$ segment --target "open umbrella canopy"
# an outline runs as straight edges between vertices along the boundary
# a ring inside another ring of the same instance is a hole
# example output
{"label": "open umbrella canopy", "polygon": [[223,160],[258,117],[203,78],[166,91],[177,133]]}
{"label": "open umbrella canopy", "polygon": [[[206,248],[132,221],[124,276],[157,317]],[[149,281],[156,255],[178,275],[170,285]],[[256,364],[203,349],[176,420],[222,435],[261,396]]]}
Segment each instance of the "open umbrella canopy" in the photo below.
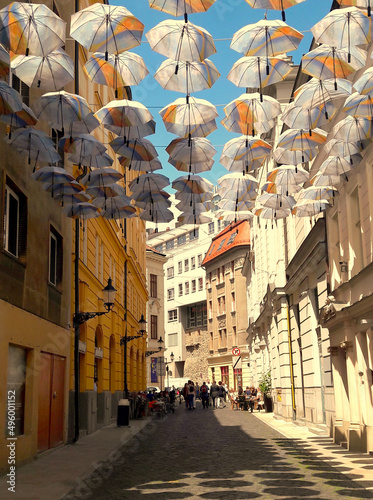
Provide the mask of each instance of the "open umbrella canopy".
{"label": "open umbrella canopy", "polygon": [[[86,190],[87,194],[88,194],[94,198],[101,198],[105,200],[105,201],[111,197],[126,196],[124,188],[116,183],[113,183],[108,185],[102,186],[87,186]],[[104,208],[106,208],[105,203],[104,204]]]}
{"label": "open umbrella canopy", "polygon": [[90,172],[80,180],[81,184],[88,186],[103,186],[112,184],[123,178],[123,175],[115,169],[108,167],[103,167],[105,168],[100,168]]}
{"label": "open umbrella canopy", "polygon": [[267,9],[271,9],[278,10],[282,12],[282,18],[285,22],[285,14],[284,10],[298,4],[303,2],[305,0],[246,0],[249,5],[254,8]]}
{"label": "open umbrella canopy", "polygon": [[317,147],[307,151],[289,150],[282,147],[276,147],[273,151],[273,157],[277,163],[281,164],[292,165],[296,165],[308,162],[314,159],[318,151]]}
{"label": "open umbrella canopy", "polygon": [[309,177],[309,173],[305,169],[300,166],[287,165],[283,165],[270,171],[267,175],[267,181],[274,183],[278,186],[282,186],[286,188],[289,192],[293,192],[292,189],[293,186],[297,186],[304,183],[308,181]]}
{"label": "open umbrella canopy", "polygon": [[217,129],[217,125],[215,119],[205,123],[192,125],[190,124],[183,125],[179,124],[175,124],[170,122],[164,122],[167,131],[176,135],[182,138],[195,137],[205,137]]}
{"label": "open umbrella canopy", "polygon": [[306,200],[297,203],[292,210],[292,214],[298,217],[310,217],[318,215],[322,212],[326,210],[330,205],[326,200]]}
{"label": "open umbrella canopy", "polygon": [[152,120],[153,120],[153,117],[147,108],[139,102],[123,99],[121,100],[117,100],[111,101],[96,112],[94,116],[98,119],[101,124],[105,126],[109,125],[119,127],[129,127],[143,125]]}
{"label": "open umbrella canopy", "polygon": [[71,218],[88,219],[97,217],[101,216],[98,208],[90,203],[86,202],[82,202],[74,205],[66,205],[62,209],[66,216]]}
{"label": "open umbrella canopy", "polygon": [[345,158],[341,156],[330,156],[319,166],[319,172],[324,175],[331,175],[335,176],[340,175],[344,175],[351,170],[352,166],[349,159]]}
{"label": "open umbrella canopy", "polygon": [[16,54],[44,56],[55,49],[65,45],[66,23],[44,4],[37,4],[22,2],[13,2],[0,10],[0,43],[8,50]]}
{"label": "open umbrella canopy", "polygon": [[160,174],[149,173],[145,173],[140,175],[129,184],[129,188],[132,192],[136,192],[145,190],[154,191],[159,191],[170,185],[169,179],[165,176]]}
{"label": "open umbrella canopy", "polygon": [[134,53],[127,52],[120,54],[110,54],[106,57],[104,52],[95,52],[88,60],[84,66],[84,71],[92,82],[107,86],[116,89],[120,87],[137,85],[146,77],[149,72],[142,57]]}
{"label": "open umbrella canopy", "polygon": [[53,182],[55,181],[51,178],[48,180],[43,180],[41,183],[42,188],[47,191],[52,192],[52,197],[60,201],[64,197],[76,195],[80,195],[79,198],[73,198],[70,200],[75,202],[73,203],[84,201],[90,201],[90,196],[85,193],[83,187],[77,181],[73,180],[63,183]]}
{"label": "open umbrella canopy", "polygon": [[188,96],[185,98],[178,98],[172,103],[163,108],[159,113],[165,123],[168,122],[173,124],[186,125],[194,125],[206,123],[218,117],[218,113],[215,106],[206,100]]}
{"label": "open umbrella canopy", "polygon": [[59,142],[59,148],[63,148],[64,152],[69,153],[83,157],[91,155],[96,155],[103,154],[107,148],[97,139],[93,136],[89,134],[78,134],[80,135],[71,136],[67,135],[61,138]]}
{"label": "open umbrella canopy", "polygon": [[254,207],[254,203],[253,199],[246,199],[239,201],[231,199],[228,199],[224,198],[226,199],[221,199],[218,203],[218,205],[221,210],[228,211],[232,211],[236,212],[241,211],[246,211],[250,210]]}
{"label": "open umbrella canopy", "polygon": [[205,59],[202,61],[176,61],[171,59],[167,59],[160,66],[154,76],[154,77],[163,88],[167,90],[171,90],[188,94],[211,88],[216,81],[221,75],[211,60]]}
{"label": "open umbrella canopy", "polygon": [[114,220],[119,219],[123,219],[135,217],[137,214],[136,208],[132,206],[128,205],[127,206],[116,208],[105,208],[107,209],[101,211],[101,217],[108,219]]}
{"label": "open umbrella canopy", "polygon": [[242,201],[247,200],[251,200],[256,197],[257,193],[258,183],[257,179],[251,175],[243,175],[240,173],[230,173],[223,176],[218,179],[219,190],[219,194],[222,199],[237,200],[237,204],[239,199]]}
{"label": "open umbrella canopy", "polygon": [[108,124],[104,124],[104,127],[117,135],[123,137],[124,140],[136,139],[143,138],[147,136],[155,133],[156,126],[156,122],[153,120],[151,120],[143,125],[139,125],[130,127],[120,127],[113,125]]}
{"label": "open umbrella canopy", "polygon": [[176,208],[182,212],[193,212],[199,214],[204,213],[210,210],[212,207],[211,203],[208,201],[201,203],[195,202],[197,203],[192,203],[191,207],[190,202],[186,201],[180,201],[176,204]]}
{"label": "open umbrella canopy", "polygon": [[204,162],[195,163],[191,164],[178,161],[176,161],[170,158],[168,162],[178,170],[184,172],[190,172],[194,174],[200,173],[202,172],[211,170],[214,164],[214,160],[212,159],[208,161]]}
{"label": "open umbrella canopy", "polygon": [[265,192],[257,197],[257,203],[265,207],[276,209],[287,209],[291,210],[295,203],[295,199],[291,196],[287,196],[279,194],[275,194]]}
{"label": "open umbrella canopy", "polygon": [[265,192],[272,194],[276,194],[286,196],[293,195],[298,192],[302,189],[302,185],[297,184],[289,185],[290,186],[282,185],[278,185],[272,182],[267,182],[261,186],[262,191]]}
{"label": "open umbrella canopy", "polygon": [[370,119],[359,117],[347,116],[347,117],[338,122],[333,128],[333,136],[335,139],[339,139],[349,143],[354,142],[358,142],[362,143],[367,139],[371,138],[372,128],[372,122]]}
{"label": "open umbrella canopy", "polygon": [[285,218],[289,216],[291,212],[289,209],[281,208],[282,209],[277,209],[266,207],[257,206],[253,211],[253,214],[258,217],[265,219],[274,220],[281,219]]}
{"label": "open umbrella canopy", "polygon": [[354,6],[367,9],[367,15],[371,17],[371,9],[373,4],[372,0],[337,0],[338,3],[342,6]]}
{"label": "open umbrella canopy", "polygon": [[123,140],[122,136],[116,138],[110,142],[110,145],[115,152],[134,161],[150,161],[156,158],[158,154],[152,143],[148,140],[144,138],[136,139]]}
{"label": "open umbrella canopy", "polygon": [[111,209],[115,209],[120,208],[131,206],[131,198],[123,194],[117,195],[110,197],[106,197],[100,196],[96,197],[92,200],[92,204],[99,208]]}
{"label": "open umbrella canopy", "polygon": [[263,166],[264,161],[265,163],[265,158],[254,160],[244,160],[246,159],[236,161],[230,158],[224,154],[222,154],[219,160],[220,163],[231,172],[236,172],[244,174],[252,173]]}
{"label": "open umbrella canopy", "polygon": [[360,94],[365,95],[370,95],[373,91],[373,67],[368,67],[355,82],[353,85],[354,89]]}
{"label": "open umbrella canopy", "polygon": [[121,6],[115,6],[107,4],[94,3],[94,4],[76,13],[71,16],[71,22],[70,35],[88,50],[92,52],[103,52],[113,54],[118,54],[140,45],[143,32],[144,26],[129,10]]}
{"label": "open umbrella canopy", "polygon": [[313,78],[298,88],[295,93],[294,105],[312,109],[321,106],[325,106],[325,104],[342,97],[347,98],[352,92],[352,82],[342,78],[321,80]]}
{"label": "open umbrella canopy", "polygon": [[58,91],[74,79],[74,63],[70,56],[62,49],[58,48],[51,52],[45,56],[21,55],[14,58],[11,64],[12,70],[17,77],[30,87],[35,87],[50,91]]}
{"label": "open umbrella canopy", "polygon": [[159,10],[177,17],[187,14],[198,13],[205,12],[214,4],[216,0],[149,0],[149,6],[154,9]]}
{"label": "open umbrella canopy", "polygon": [[153,209],[160,208],[167,208],[171,206],[171,202],[169,199],[170,195],[162,190],[157,192],[155,191],[152,192],[145,190],[141,192],[137,192],[133,193],[132,198],[135,202],[135,206],[144,209],[155,208]]}
{"label": "open umbrella canopy", "polygon": [[71,183],[69,182],[75,181],[74,177],[70,174],[63,168],[55,167],[47,166],[49,167],[43,167],[37,170],[30,175],[35,180],[48,184],[51,183],[55,185],[60,184]]}
{"label": "open umbrella canopy", "polygon": [[38,121],[35,115],[31,109],[22,102],[22,109],[14,113],[0,115],[0,121],[10,126],[15,128],[24,127],[34,126]]}
{"label": "open umbrella canopy", "polygon": [[85,98],[84,98],[79,95],[69,93],[65,91],[61,91],[57,92],[49,92],[40,97],[33,105],[33,109],[36,115],[39,119],[44,120],[51,124],[53,124],[56,129],[64,131],[64,127],[67,127],[76,121],[80,121],[81,120],[91,113],[91,110]]}
{"label": "open umbrella canopy", "polygon": [[281,116],[281,120],[291,128],[295,128],[312,130],[313,129],[323,125],[333,118],[337,110],[337,109],[332,102],[325,102],[325,105],[320,104],[319,106],[311,108],[302,107],[300,104],[298,107],[295,101],[286,106],[282,115]]}
{"label": "open umbrella canopy", "polygon": [[186,176],[182,176],[176,179],[172,183],[172,188],[177,190],[186,194],[195,194],[212,193],[213,189],[213,184],[208,180],[203,178],[196,175],[190,175]]}
{"label": "open umbrella canopy", "polygon": [[254,24],[250,24],[245,26],[236,32],[233,36],[230,48],[247,56],[254,56],[271,57],[289,52],[297,49],[304,35],[298,31],[290,27],[282,21],[278,20],[271,20],[263,19]]}
{"label": "open umbrella canopy", "polygon": [[353,156],[357,154],[360,154],[362,150],[361,143],[355,142],[345,142],[345,140],[337,139],[330,139],[325,145],[323,150],[330,156],[339,156],[347,158],[351,161]]}
{"label": "open umbrella canopy", "polygon": [[113,163],[113,159],[106,153],[102,153],[98,154],[94,154],[85,156],[81,155],[77,155],[71,154],[68,155],[68,160],[73,163],[80,166],[86,166],[92,168],[97,168],[110,167]]}
{"label": "open umbrella canopy", "polygon": [[185,191],[187,192],[181,191],[177,191],[175,194],[175,199],[189,205],[191,208],[197,203],[204,203],[211,202],[213,195],[213,191],[200,192],[194,193],[196,192],[190,192],[190,190]]}
{"label": "open umbrella canopy", "polygon": [[349,51],[347,48],[339,48],[323,44],[309,52],[302,57],[302,71],[305,73],[322,80],[332,78],[346,78],[359,69],[364,67],[367,57],[367,52],[356,47],[351,47]]}
{"label": "open umbrella canopy", "polygon": [[256,57],[243,57],[235,62],[227,77],[228,79],[238,87],[258,88],[260,89],[284,80],[288,74],[292,71],[292,67],[287,62],[279,58],[254,56]]}
{"label": "open umbrella canopy", "polygon": [[[90,134],[94,130],[100,125],[99,121],[94,116],[93,112],[89,112],[88,114],[84,116],[81,120],[70,123],[66,129],[66,134],[72,136],[80,134]],[[58,123],[54,124],[53,120],[49,122],[51,128],[58,129],[59,125]]]}
{"label": "open umbrella canopy", "polygon": [[156,158],[152,160],[148,161],[134,160],[123,156],[118,158],[120,164],[125,167],[129,170],[147,172],[152,172],[157,170],[162,169],[162,165],[160,161]]}
{"label": "open umbrella canopy", "polygon": [[347,47],[348,51],[353,46],[368,44],[371,40],[371,21],[365,13],[355,7],[348,7],[350,8],[335,9],[330,12],[314,26],[311,30],[316,42],[335,46],[339,48]]}
{"label": "open umbrella canopy", "polygon": [[302,190],[299,194],[297,203],[303,200],[309,200],[318,201],[323,200],[328,202],[334,198],[338,192],[337,189],[331,186],[313,186]]}
{"label": "open umbrella canopy", "polygon": [[189,163],[191,165],[195,163],[206,162],[210,161],[216,153],[216,150],[208,139],[202,138],[196,138],[186,139],[181,138],[172,140],[166,149],[167,153],[169,153],[171,159],[185,163]]}
{"label": "open umbrella canopy", "polygon": [[223,146],[222,157],[223,155],[235,161],[250,162],[254,160],[265,158],[269,155],[272,150],[272,146],[268,143],[256,137],[244,135],[237,138],[232,139]]}
{"label": "open umbrella canopy", "polygon": [[171,221],[175,218],[173,214],[170,210],[166,208],[162,209],[156,208],[158,209],[146,209],[141,212],[139,216],[140,219],[155,223],[166,223]]}
{"label": "open umbrella canopy", "polygon": [[336,186],[341,183],[342,179],[341,176],[337,175],[323,175],[322,173],[318,172],[317,174],[310,179],[310,184],[313,186],[318,186],[316,187],[323,186]]}
{"label": "open umbrella canopy", "polygon": [[61,204],[61,206],[72,205],[83,202],[87,202],[91,199],[89,195],[82,191],[83,192],[77,192],[65,193],[61,192],[60,188],[66,185],[59,185],[57,186],[58,194],[53,194],[53,199]]}
{"label": "open umbrella canopy", "polygon": [[[325,143],[327,135],[327,133],[320,129],[315,129],[311,131],[307,130],[299,129],[288,129],[279,136],[277,144],[278,147],[287,149],[289,150],[306,152],[307,151],[312,151],[316,148]],[[302,163],[307,160],[302,159]]]}
{"label": "open umbrella canopy", "polygon": [[277,100],[269,96],[265,96],[258,93],[253,93],[249,94],[245,93],[232,101],[226,106],[224,107],[224,111],[227,117],[238,122],[247,123],[254,123],[273,120],[275,118],[281,113],[281,105]]}
{"label": "open umbrella canopy", "polygon": [[11,139],[5,138],[8,143],[20,153],[26,153],[28,157],[28,163],[31,164],[30,159],[35,158],[40,161],[44,161],[50,163],[55,163],[61,159],[54,147],[53,142],[45,132],[36,129],[28,128],[20,129],[13,132]]}
{"label": "open umbrella canopy", "polygon": [[0,78],[7,79],[9,74],[10,68],[10,55],[2,45],[0,43]]}
{"label": "open umbrella canopy", "polygon": [[373,95],[361,95],[357,93],[354,93],[347,98],[344,105],[343,110],[345,113],[353,117],[360,117],[373,118]]}
{"label": "open umbrella canopy", "polygon": [[0,81],[0,115],[5,115],[15,113],[21,111],[23,107],[22,97],[16,90],[11,87],[5,82]]}
{"label": "open umbrella canopy", "polygon": [[182,224],[191,224],[198,225],[211,222],[212,218],[202,214],[192,213],[181,213],[183,214],[179,215],[177,221]]}
{"label": "open umbrella canopy", "polygon": [[201,27],[188,22],[173,20],[166,20],[159,23],[146,34],[146,37],[152,50],[176,61],[202,61],[217,52],[212,37],[208,31]]}
{"label": "open umbrella canopy", "polygon": [[253,123],[247,123],[236,121],[233,115],[229,117],[225,117],[220,123],[225,127],[227,131],[237,133],[244,135],[250,135],[254,136],[269,132],[276,124],[276,120],[275,119],[267,121],[260,121]]}

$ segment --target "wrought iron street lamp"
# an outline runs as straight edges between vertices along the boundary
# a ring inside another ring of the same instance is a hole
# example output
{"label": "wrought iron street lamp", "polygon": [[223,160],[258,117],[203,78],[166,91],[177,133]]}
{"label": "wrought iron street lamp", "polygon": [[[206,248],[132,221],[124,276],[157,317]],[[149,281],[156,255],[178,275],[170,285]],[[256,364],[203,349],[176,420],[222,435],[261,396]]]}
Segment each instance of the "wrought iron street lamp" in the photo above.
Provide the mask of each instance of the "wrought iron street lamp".
{"label": "wrought iron street lamp", "polygon": [[74,327],[81,325],[88,321],[89,319],[109,313],[113,309],[114,305],[115,295],[117,290],[113,286],[111,277],[108,278],[108,283],[102,291],[104,296],[104,303],[105,311],[93,312],[79,312],[75,313],[73,319]]}
{"label": "wrought iron street lamp", "polygon": [[146,321],[143,314],[141,314],[141,317],[138,323],[139,327],[138,335],[133,335],[127,336],[127,312],[124,319],[126,322],[125,336],[120,338],[120,345],[124,345],[124,398],[127,399],[128,397],[127,371],[127,344],[131,341],[139,338],[143,338],[146,333]]}
{"label": "wrought iron street lamp", "polygon": [[163,347],[162,348],[162,344],[165,344],[161,336],[158,341],[159,346],[158,350],[151,351],[147,351],[145,352],[145,356],[147,357],[151,355],[156,354],[162,351]]}

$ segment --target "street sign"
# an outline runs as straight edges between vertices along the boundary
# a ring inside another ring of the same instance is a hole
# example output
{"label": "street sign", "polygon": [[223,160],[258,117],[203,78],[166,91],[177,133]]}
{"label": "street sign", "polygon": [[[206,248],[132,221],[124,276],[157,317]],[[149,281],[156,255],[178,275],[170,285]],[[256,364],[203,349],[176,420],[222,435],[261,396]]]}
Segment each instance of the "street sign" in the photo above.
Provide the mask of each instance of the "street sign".
{"label": "street sign", "polygon": [[239,356],[240,354],[241,353],[239,348],[238,347],[234,347],[232,350],[232,354],[235,356]]}

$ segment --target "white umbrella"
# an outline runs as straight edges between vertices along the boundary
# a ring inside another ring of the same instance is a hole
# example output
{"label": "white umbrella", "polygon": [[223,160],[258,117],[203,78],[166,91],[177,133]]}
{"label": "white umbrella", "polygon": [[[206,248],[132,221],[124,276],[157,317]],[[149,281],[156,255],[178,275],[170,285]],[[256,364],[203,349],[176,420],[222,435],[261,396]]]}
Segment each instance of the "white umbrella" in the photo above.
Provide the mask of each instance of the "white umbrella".
{"label": "white umbrella", "polygon": [[292,71],[292,67],[287,62],[280,58],[255,56],[257,57],[243,57],[235,62],[227,77],[227,78],[238,87],[258,88],[260,89],[279,82],[285,79],[288,74]]}
{"label": "white umbrella", "polygon": [[185,125],[183,126],[201,124],[209,122],[218,117],[218,113],[216,107],[206,100],[188,96],[185,98],[179,98],[162,109],[159,113],[165,123],[168,122],[174,124]]}
{"label": "white umbrella", "polygon": [[319,172],[324,175],[342,175],[346,176],[347,172],[351,171],[352,165],[348,159],[341,156],[330,156],[319,166]]}
{"label": "white umbrella", "polygon": [[340,139],[346,142],[357,142],[361,143],[365,140],[371,137],[372,128],[372,124],[371,120],[366,118],[348,116],[339,122],[333,127],[333,137],[336,139]]}
{"label": "white umbrella", "polygon": [[330,205],[326,200],[306,200],[297,203],[292,210],[292,214],[298,217],[310,217],[318,215],[322,212],[326,210]]}
{"label": "white umbrella", "polygon": [[286,196],[278,194],[273,194],[265,192],[257,197],[257,203],[263,206],[268,208],[279,209],[287,209],[291,210],[295,203],[295,199],[291,196]]}
{"label": "white umbrella", "polygon": [[212,218],[201,214],[193,213],[182,213],[177,219],[179,223],[184,224],[189,224],[198,225],[211,222]]}
{"label": "white umbrella", "polygon": [[31,158],[35,158],[40,161],[44,161],[50,163],[55,163],[62,159],[60,158],[54,147],[53,142],[45,132],[35,129],[29,128],[24,129],[19,129],[13,132],[11,139],[5,138],[12,148],[14,148],[20,153],[26,153],[28,158],[28,164],[31,164]]}
{"label": "white umbrella", "polygon": [[95,113],[95,116],[104,126],[109,125],[119,127],[129,127],[143,125],[152,120],[153,120],[153,117],[147,108],[139,102],[124,99],[120,100],[114,100],[103,106],[100,110]]}
{"label": "white umbrella", "polygon": [[189,163],[189,165],[202,162],[209,162],[216,153],[216,150],[208,139],[202,138],[197,138],[185,139],[179,138],[181,139],[173,139],[166,149],[167,153],[169,153],[171,159],[185,163]]}
{"label": "white umbrella", "polygon": [[154,77],[163,88],[167,90],[171,90],[188,94],[207,89],[212,87],[220,75],[213,62],[208,59],[201,61],[176,61],[172,59],[168,59],[160,65]]}

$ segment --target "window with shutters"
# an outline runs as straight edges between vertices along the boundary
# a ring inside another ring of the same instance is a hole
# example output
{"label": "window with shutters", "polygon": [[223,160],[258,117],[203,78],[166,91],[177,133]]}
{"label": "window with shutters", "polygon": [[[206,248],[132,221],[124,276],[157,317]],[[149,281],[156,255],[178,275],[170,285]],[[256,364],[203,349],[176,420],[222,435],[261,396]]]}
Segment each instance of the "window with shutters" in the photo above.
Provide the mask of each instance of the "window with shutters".
{"label": "window with shutters", "polygon": [[25,261],[27,246],[27,198],[7,176],[6,181],[4,203],[3,236],[3,247],[5,251],[22,261]]}
{"label": "window with shutters", "polygon": [[16,90],[22,97],[23,103],[28,106],[29,106],[29,99],[30,95],[29,86],[28,86],[23,82],[14,74],[12,74],[12,88]]}
{"label": "window with shutters", "polygon": [[49,283],[55,286],[61,285],[62,281],[63,259],[63,247],[62,236],[57,232],[52,225],[50,228],[50,237],[49,260]]}

